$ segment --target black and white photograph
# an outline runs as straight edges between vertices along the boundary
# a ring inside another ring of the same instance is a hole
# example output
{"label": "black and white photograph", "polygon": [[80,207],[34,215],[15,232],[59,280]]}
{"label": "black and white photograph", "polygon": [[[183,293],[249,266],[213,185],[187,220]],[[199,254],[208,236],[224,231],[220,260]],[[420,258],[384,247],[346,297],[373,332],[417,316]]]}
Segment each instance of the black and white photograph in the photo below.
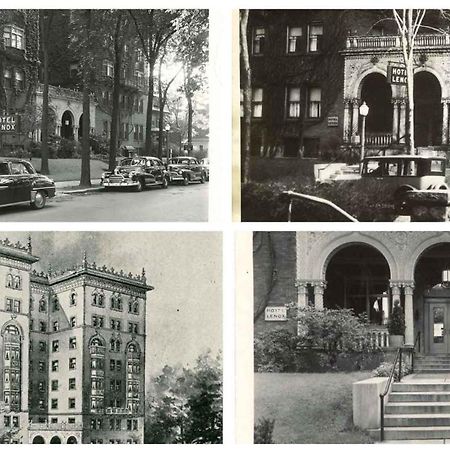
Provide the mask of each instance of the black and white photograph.
{"label": "black and white photograph", "polygon": [[235,180],[240,196],[240,220],[247,222],[320,222],[324,221],[407,222],[449,221],[449,103],[450,11],[433,9],[250,9],[239,12],[240,70],[240,130],[240,169]]}
{"label": "black and white photograph", "polygon": [[215,232],[48,232],[7,232],[0,236],[0,391],[0,443],[5,444],[193,444],[222,444],[222,234]]}
{"label": "black and white photograph", "polygon": [[449,394],[450,348],[449,328],[450,324],[450,233],[446,231],[333,231],[322,232],[301,231],[259,231],[253,233],[253,247],[246,250],[252,258],[254,303],[253,308],[254,396],[254,443],[301,444],[448,443],[450,438]]}
{"label": "black and white photograph", "polygon": [[95,221],[208,222],[209,140],[209,92],[208,85],[209,45],[209,12],[205,9],[1,9],[0,14],[1,41],[0,52],[0,212],[2,221]]}

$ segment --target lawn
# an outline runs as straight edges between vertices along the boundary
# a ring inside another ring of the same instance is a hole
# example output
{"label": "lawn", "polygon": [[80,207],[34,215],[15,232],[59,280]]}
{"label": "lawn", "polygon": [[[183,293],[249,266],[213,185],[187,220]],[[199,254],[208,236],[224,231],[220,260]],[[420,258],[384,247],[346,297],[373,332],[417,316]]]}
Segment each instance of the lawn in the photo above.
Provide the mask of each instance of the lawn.
{"label": "lawn", "polygon": [[[50,176],[54,181],[70,181],[79,180],[81,172],[81,159],[49,159]],[[108,168],[108,163],[95,159],[91,159],[90,167],[91,171],[91,178],[92,180],[100,178],[104,170]],[[33,158],[31,162],[36,170],[40,172],[41,164],[41,158]]]}
{"label": "lawn", "polygon": [[273,437],[274,443],[291,444],[361,444],[373,442],[367,434],[353,427],[352,412],[352,383],[370,377],[370,372],[352,372],[344,373],[255,373],[255,423],[260,418],[275,419]]}

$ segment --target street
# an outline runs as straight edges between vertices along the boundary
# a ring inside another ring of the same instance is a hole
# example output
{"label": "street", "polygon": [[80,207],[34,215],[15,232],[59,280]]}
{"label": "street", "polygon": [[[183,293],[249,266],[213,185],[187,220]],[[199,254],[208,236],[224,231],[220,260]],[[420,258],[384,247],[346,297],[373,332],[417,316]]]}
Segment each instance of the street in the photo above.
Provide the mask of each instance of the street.
{"label": "street", "polygon": [[29,222],[44,221],[129,221],[166,222],[182,221],[197,222],[208,221],[208,183],[204,184],[191,184],[187,186],[170,185],[168,189],[153,187],[140,192],[120,191],[95,191],[79,194],[59,194],[48,202],[43,210],[35,210],[27,206],[16,206],[0,209],[0,220]]}

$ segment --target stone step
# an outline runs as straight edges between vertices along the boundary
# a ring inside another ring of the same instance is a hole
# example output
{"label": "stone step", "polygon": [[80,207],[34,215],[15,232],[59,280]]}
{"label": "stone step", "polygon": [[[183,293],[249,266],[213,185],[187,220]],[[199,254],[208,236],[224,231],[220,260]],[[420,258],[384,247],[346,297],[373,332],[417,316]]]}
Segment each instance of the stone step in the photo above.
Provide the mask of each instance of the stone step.
{"label": "stone step", "polygon": [[390,415],[385,415],[385,427],[433,427],[446,426],[450,427],[450,414],[397,414],[393,415],[389,414]]}
{"label": "stone step", "polygon": [[415,365],[415,370],[424,369],[441,369],[441,370],[450,368],[450,363],[417,363],[419,364]]}
{"label": "stone step", "polygon": [[388,402],[388,403],[385,407],[385,414],[446,414],[450,414],[450,402],[400,402],[396,403],[392,402]]}
{"label": "stone step", "polygon": [[435,427],[391,427],[385,428],[384,433],[384,440],[414,440],[437,439],[450,439],[450,427],[441,427],[437,426]]}
{"label": "stone step", "polygon": [[392,386],[392,392],[432,392],[441,391],[450,392],[450,383],[441,383],[443,382],[429,383],[431,382],[421,383],[402,382],[400,383],[394,383]]}
{"label": "stone step", "polygon": [[450,369],[444,368],[443,369],[439,368],[433,368],[431,369],[415,369],[415,373],[419,374],[420,373],[433,374],[437,374],[441,373],[444,374],[448,374],[450,373]]}
{"label": "stone step", "polygon": [[421,391],[419,392],[391,392],[389,395],[389,402],[399,403],[400,402],[422,402],[420,401],[429,402],[450,402],[450,391],[437,391],[433,392]]}

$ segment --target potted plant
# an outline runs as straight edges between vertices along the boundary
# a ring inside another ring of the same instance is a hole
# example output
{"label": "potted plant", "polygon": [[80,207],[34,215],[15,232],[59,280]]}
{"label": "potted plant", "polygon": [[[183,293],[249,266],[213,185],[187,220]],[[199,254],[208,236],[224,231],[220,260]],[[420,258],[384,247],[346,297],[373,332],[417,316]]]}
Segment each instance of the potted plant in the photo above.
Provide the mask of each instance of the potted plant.
{"label": "potted plant", "polygon": [[403,310],[400,305],[399,301],[396,301],[390,318],[388,323],[389,341],[390,347],[399,347],[403,346],[404,341],[405,327],[405,318]]}

